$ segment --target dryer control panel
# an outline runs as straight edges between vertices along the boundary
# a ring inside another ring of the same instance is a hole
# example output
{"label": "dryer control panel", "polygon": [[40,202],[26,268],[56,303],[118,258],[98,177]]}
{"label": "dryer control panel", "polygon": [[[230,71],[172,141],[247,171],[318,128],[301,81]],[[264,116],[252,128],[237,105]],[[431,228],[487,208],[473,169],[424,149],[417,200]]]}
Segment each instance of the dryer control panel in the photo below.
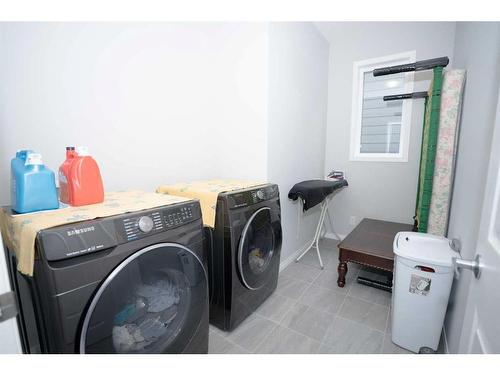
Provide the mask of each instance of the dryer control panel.
{"label": "dryer control panel", "polygon": [[260,187],[242,191],[240,192],[234,191],[226,193],[229,206],[229,208],[234,209],[244,207],[255,204],[265,201],[271,200],[279,197],[279,192],[277,184],[267,184],[267,185]]}

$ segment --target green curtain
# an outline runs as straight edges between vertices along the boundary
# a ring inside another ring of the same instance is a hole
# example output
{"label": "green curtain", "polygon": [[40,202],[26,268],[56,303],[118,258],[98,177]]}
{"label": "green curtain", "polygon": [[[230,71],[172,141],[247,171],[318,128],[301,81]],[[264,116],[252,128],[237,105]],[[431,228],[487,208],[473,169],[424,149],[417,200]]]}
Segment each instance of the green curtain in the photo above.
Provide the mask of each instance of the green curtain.
{"label": "green curtain", "polygon": [[422,139],[421,154],[415,219],[415,229],[426,234],[428,223],[429,213],[432,193],[433,179],[439,127],[439,122],[443,73],[443,67],[437,67],[433,69],[433,78],[425,104],[425,112]]}

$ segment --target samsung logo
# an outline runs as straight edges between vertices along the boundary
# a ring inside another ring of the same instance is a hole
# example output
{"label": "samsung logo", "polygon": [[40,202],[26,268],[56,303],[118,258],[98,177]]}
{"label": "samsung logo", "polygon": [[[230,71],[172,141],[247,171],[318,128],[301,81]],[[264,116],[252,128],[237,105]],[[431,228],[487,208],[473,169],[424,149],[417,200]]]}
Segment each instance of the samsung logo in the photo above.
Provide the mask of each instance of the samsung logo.
{"label": "samsung logo", "polygon": [[89,226],[91,227],[87,227],[79,229],[75,229],[67,231],[67,235],[70,236],[83,234],[89,232],[95,231],[95,227],[93,226]]}

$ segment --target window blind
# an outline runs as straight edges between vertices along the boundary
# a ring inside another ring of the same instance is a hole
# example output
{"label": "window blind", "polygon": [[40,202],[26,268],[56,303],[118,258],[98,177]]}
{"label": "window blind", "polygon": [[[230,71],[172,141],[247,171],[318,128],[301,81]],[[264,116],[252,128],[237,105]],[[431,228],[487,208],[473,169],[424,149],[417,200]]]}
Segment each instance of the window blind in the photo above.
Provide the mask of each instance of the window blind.
{"label": "window blind", "polygon": [[365,72],[363,79],[363,94],[362,111],[360,153],[386,153],[395,154],[399,153],[400,145],[402,115],[403,101],[393,101],[383,102],[383,96],[399,94],[404,90],[405,78],[404,73],[388,76],[373,77],[372,72]]}

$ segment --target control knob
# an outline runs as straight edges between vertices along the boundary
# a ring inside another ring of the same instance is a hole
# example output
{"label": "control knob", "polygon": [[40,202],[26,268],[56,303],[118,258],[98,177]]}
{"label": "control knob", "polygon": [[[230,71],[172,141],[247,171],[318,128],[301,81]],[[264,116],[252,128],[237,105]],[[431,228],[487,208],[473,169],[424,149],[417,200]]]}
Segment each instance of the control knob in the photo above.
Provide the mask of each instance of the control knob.
{"label": "control knob", "polygon": [[149,216],[142,216],[138,221],[138,226],[140,231],[144,233],[148,233],[149,232],[152,230],[154,226],[153,221]]}
{"label": "control knob", "polygon": [[258,190],[257,192],[257,196],[259,199],[263,199],[265,198],[265,194],[263,190]]}

